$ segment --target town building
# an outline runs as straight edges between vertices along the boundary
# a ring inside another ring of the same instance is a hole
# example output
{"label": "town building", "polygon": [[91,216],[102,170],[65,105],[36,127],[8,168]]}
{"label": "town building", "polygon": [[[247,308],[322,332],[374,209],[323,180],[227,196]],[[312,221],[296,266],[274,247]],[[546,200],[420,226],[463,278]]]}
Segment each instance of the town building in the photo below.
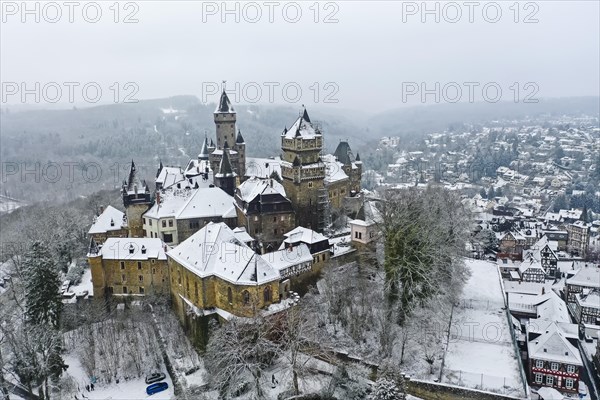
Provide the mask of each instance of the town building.
{"label": "town building", "polygon": [[[577,346],[577,335],[565,330],[555,322],[547,322],[541,330],[539,321],[531,321],[527,326],[528,377],[531,385],[535,387],[549,387],[565,393],[577,393],[582,372],[583,364],[581,356]],[[532,330],[532,324],[536,325]]]}
{"label": "town building", "polygon": [[589,239],[590,224],[585,223],[584,221],[579,220],[566,226],[569,235],[567,247],[568,251],[572,253],[581,257],[585,257],[588,251]]}

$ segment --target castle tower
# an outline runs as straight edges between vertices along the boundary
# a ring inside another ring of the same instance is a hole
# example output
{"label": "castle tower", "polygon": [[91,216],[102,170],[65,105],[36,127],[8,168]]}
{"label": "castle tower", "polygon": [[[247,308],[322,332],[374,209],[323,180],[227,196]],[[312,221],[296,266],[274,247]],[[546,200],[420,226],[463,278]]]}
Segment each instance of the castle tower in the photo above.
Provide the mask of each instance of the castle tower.
{"label": "castle tower", "polygon": [[285,128],[281,136],[282,156],[281,169],[284,188],[287,196],[291,201],[295,210],[298,225],[315,230],[322,230],[319,203],[321,199],[319,194],[324,188],[325,166],[320,157],[323,144],[322,135],[318,127],[314,127],[305,108],[303,113],[294,123],[289,130]]}
{"label": "castle tower", "polygon": [[[234,196],[236,185],[236,174],[233,170],[230,160],[229,155],[229,148],[225,147],[223,151],[223,156],[222,156],[218,171],[215,175],[215,185],[230,195]],[[227,146],[227,142],[226,141],[224,146]]]}
{"label": "castle tower", "polygon": [[105,272],[102,263],[102,258],[99,246],[97,244],[93,238],[92,238],[89,245],[87,257],[88,257],[88,262],[90,266],[94,291],[94,298],[98,299],[102,299],[105,295],[106,279]]}
{"label": "castle tower", "polygon": [[237,170],[240,181],[244,180],[246,169],[246,161],[245,142],[240,130],[238,129],[236,140],[233,148],[238,154],[238,166]]}
{"label": "castle tower", "polygon": [[140,180],[136,166],[132,159],[131,167],[128,180],[123,182],[122,190],[121,190],[124,207],[125,207],[129,230],[129,237],[144,237],[144,232],[143,227],[142,216],[149,208],[152,204],[150,191],[145,181]]}
{"label": "castle tower", "polygon": [[[234,172],[242,178],[245,171],[245,144],[241,135],[241,131],[238,135],[241,140],[239,144],[236,135],[236,113],[224,89],[218,105],[214,113],[214,120],[216,128],[216,146],[211,152],[210,145],[208,149],[209,153],[209,160],[213,174],[213,181],[216,177],[216,174],[219,168],[226,144],[234,144],[229,150],[229,159]],[[240,154],[237,152],[241,149],[244,155],[240,160]]]}

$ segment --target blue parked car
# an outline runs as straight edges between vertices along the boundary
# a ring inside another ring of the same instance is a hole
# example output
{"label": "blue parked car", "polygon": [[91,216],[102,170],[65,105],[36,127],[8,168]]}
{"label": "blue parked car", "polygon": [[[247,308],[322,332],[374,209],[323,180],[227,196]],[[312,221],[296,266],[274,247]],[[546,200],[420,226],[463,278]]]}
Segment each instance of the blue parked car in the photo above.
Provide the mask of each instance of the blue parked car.
{"label": "blue parked car", "polygon": [[168,389],[168,383],[164,382],[159,382],[151,385],[146,388],[146,391],[148,395],[152,395],[154,394],[165,390]]}

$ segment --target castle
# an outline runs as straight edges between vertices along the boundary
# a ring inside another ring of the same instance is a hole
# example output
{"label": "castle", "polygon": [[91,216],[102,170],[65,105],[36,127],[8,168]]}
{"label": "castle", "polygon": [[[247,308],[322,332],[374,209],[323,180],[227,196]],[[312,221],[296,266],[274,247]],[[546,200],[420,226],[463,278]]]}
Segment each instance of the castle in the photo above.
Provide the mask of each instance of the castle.
{"label": "castle", "polygon": [[159,165],[153,189],[142,179],[133,160],[128,177],[121,189],[124,213],[110,206],[95,218],[88,234],[91,238],[88,259],[91,266],[95,298],[170,293],[173,306],[182,319],[191,313],[201,317],[215,314],[226,319],[232,315],[247,316],[287,300],[295,280],[317,275],[329,258],[330,248],[329,239],[321,234],[331,222],[331,213],[344,213],[347,203],[360,199],[362,164],[358,155],[354,156],[347,142],[340,142],[334,154],[325,154],[323,150],[323,134],[319,125],[312,122],[305,108],[289,129],[285,128],[281,134],[281,156],[268,159],[247,158],[245,141],[237,124],[237,114],[224,90],[214,113],[216,143],[205,136],[199,155],[184,168]]}

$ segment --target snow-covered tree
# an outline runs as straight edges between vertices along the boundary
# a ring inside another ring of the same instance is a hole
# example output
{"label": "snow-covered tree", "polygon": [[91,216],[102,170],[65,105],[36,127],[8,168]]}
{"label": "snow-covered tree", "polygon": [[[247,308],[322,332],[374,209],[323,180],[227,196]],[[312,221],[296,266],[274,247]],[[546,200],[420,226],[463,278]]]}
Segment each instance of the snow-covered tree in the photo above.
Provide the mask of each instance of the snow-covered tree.
{"label": "snow-covered tree", "polygon": [[400,391],[395,382],[387,378],[381,378],[376,381],[373,392],[369,396],[369,400],[405,400],[405,395]]}
{"label": "snow-covered tree", "polygon": [[436,187],[430,187],[425,190],[410,189],[399,192],[387,192],[380,206],[382,213],[382,221],[380,225],[383,233],[385,246],[385,257],[384,266],[386,277],[386,288],[390,304],[399,304],[397,322],[402,326],[415,307],[425,304],[436,296],[443,295],[450,301],[460,295],[460,291],[468,276],[462,257],[464,252],[466,239],[470,228],[470,215],[462,206],[460,198],[447,190]]}
{"label": "snow-covered tree", "polygon": [[44,243],[37,241],[31,245],[29,252],[26,255],[24,263],[25,277],[25,293],[27,322],[36,325],[41,324],[45,324],[58,329],[62,304],[62,300],[60,294],[60,275],[58,270],[52,259],[50,252]]}
{"label": "snow-covered tree", "polygon": [[231,398],[231,392],[249,380],[254,384],[255,393],[258,398],[264,398],[261,379],[266,369],[271,365],[278,350],[275,345],[269,338],[271,324],[260,315],[251,318],[245,319],[234,317],[212,333],[206,349],[205,364],[210,375],[212,384],[219,392],[221,398]]}

